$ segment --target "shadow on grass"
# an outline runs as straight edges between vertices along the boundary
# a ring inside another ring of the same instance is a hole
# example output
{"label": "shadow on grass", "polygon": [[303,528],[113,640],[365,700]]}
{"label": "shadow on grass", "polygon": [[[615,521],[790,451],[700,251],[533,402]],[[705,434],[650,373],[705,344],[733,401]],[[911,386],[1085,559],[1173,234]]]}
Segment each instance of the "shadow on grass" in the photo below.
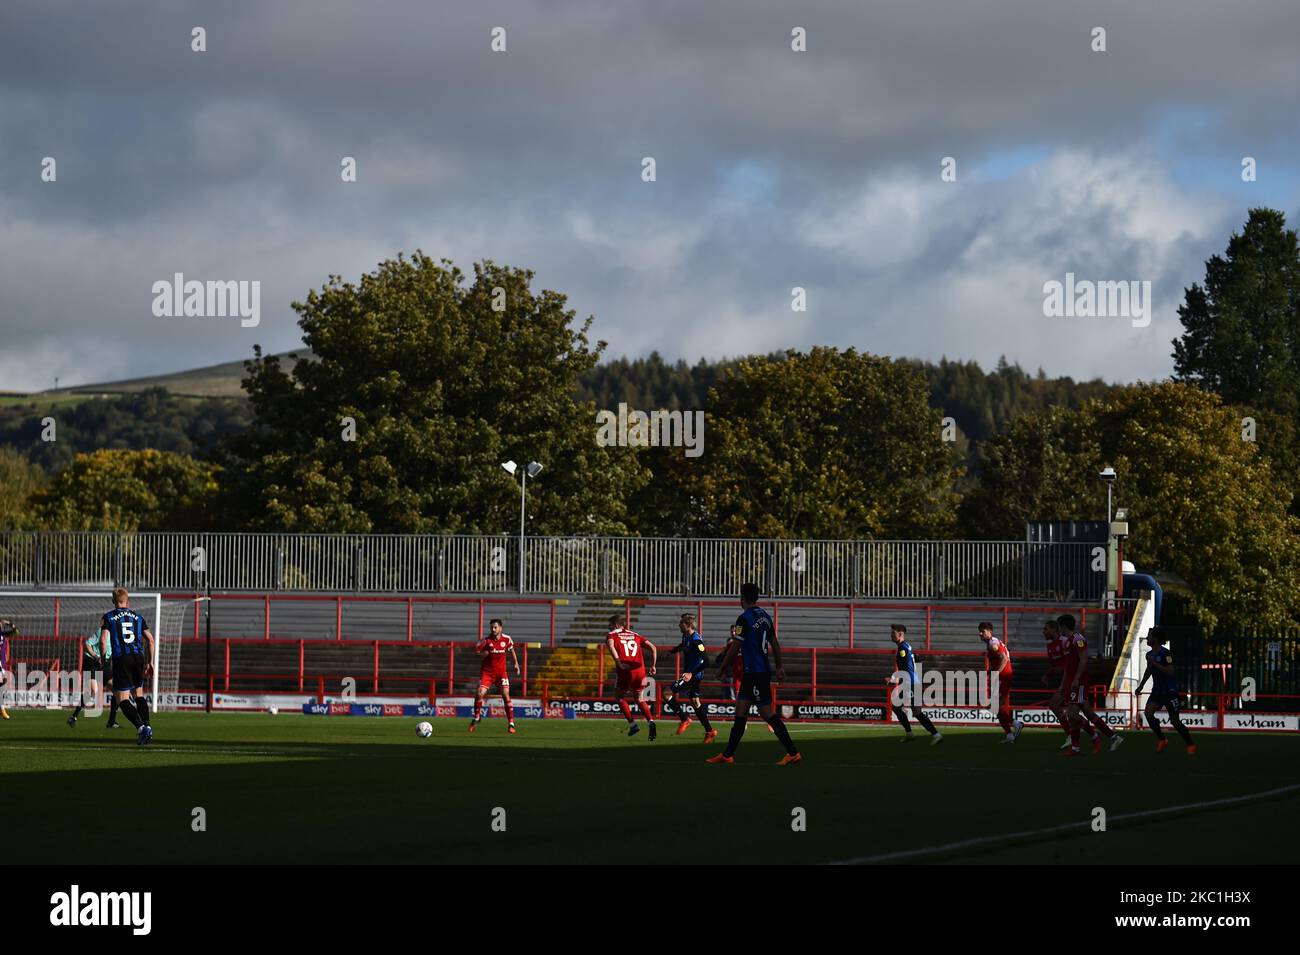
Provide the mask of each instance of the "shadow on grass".
{"label": "shadow on grass", "polygon": [[[763,730],[747,733],[734,766],[707,765],[703,760],[721,746],[703,746],[697,738],[621,739],[610,745],[569,746],[562,733],[524,745],[506,736],[399,741],[239,740],[183,732],[140,749],[128,738],[77,750],[88,766],[51,770],[36,752],[26,768],[4,767],[0,817],[22,823],[5,827],[6,860],[13,863],[103,862],[103,839],[124,832],[142,861],[177,863],[679,863],[684,859],[721,863],[828,862],[1090,819],[1097,805],[1114,815],[1186,801],[1240,795],[1299,780],[1293,741],[1241,737],[1201,748],[1205,757],[1165,759],[1136,746],[1094,759],[1059,760],[1056,735],[1040,734],[1001,748],[990,734],[962,734],[932,748],[920,739],[903,746],[893,734],[797,740],[806,760],[798,766],[777,767],[781,747]],[[1078,848],[1072,861],[1125,861],[1133,851],[1135,829],[1054,837],[1007,852],[989,849],[959,860],[1051,861],[1063,840]],[[1265,861],[1300,850],[1294,803],[1254,803],[1248,817],[1268,839],[1241,847],[1237,862]],[[1167,862],[1198,862],[1197,840],[1220,825],[1214,813],[1202,813],[1185,823],[1197,836],[1172,844]],[[56,751],[69,737],[31,732],[22,738],[36,749]],[[102,831],[86,825],[87,813],[118,822]],[[197,808],[206,816],[206,832],[192,829]],[[16,755],[0,740],[0,759]],[[1216,815],[1237,824],[1237,812]]]}

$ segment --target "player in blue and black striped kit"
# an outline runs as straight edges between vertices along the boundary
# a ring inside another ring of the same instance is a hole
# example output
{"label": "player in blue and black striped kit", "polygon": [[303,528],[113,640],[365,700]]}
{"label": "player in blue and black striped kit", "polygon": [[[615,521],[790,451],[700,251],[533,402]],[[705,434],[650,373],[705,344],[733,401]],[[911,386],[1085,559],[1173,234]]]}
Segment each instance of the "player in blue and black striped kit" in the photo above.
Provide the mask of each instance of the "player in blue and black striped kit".
{"label": "player in blue and black striped kit", "polygon": [[755,704],[761,717],[766,721],[788,753],[779,761],[779,765],[787,765],[800,762],[802,758],[792,741],[784,723],[772,707],[771,679],[773,672],[768,660],[769,647],[775,659],[777,679],[785,679],[780,650],[772,620],[765,611],[757,606],[759,590],[755,583],[744,583],[741,588],[740,600],[743,610],[732,629],[732,634],[719,669],[719,680],[726,680],[732,660],[738,653],[742,655],[744,672],[735,707],[735,718],[725,752],[706,760],[711,763],[733,763],[735,752],[744,734],[750,703]]}
{"label": "player in blue and black striped kit", "polygon": [[128,607],[129,594],[124,587],[113,590],[114,609],[104,614],[101,623],[101,657],[107,657],[111,649],[113,680],[113,692],[117,699],[120,712],[137,728],[139,745],[151,742],[153,734],[149,721],[149,705],[143,690],[145,681],[152,669],[154,639],[143,616]]}
{"label": "player in blue and black striped kit", "polygon": [[911,726],[902,706],[910,707],[915,718],[932,737],[931,746],[941,742],[943,737],[920,707],[915,666],[915,655],[906,639],[906,626],[894,623],[891,627],[891,639],[896,643],[895,660],[895,674],[888,680],[896,689],[890,694],[893,712],[905,731],[904,742],[912,741],[913,737]]}
{"label": "player in blue and black striped kit", "polygon": [[1149,725],[1157,738],[1157,753],[1165,750],[1168,744],[1156,715],[1161,708],[1165,709],[1172,725],[1186,744],[1188,755],[1195,755],[1196,747],[1186,726],[1182,723],[1179,713],[1181,698],[1171,652],[1165,645],[1166,638],[1158,626],[1150,630],[1146,641],[1153,649],[1146,654],[1147,668],[1138,685],[1135,694],[1139,694],[1149,678],[1152,678],[1152,691],[1144,708],[1144,714]]}
{"label": "player in blue and black striped kit", "polygon": [[704,742],[709,743],[716,737],[717,731],[712,728],[706,709],[702,702],[700,689],[706,662],[705,644],[696,628],[696,617],[685,612],[679,619],[679,629],[682,635],[681,642],[669,651],[681,654],[681,675],[671,686],[666,695],[664,707],[679,717],[679,726],[675,735],[681,735],[689,726],[692,721],[683,708],[680,701],[684,697],[689,701],[705,732]]}

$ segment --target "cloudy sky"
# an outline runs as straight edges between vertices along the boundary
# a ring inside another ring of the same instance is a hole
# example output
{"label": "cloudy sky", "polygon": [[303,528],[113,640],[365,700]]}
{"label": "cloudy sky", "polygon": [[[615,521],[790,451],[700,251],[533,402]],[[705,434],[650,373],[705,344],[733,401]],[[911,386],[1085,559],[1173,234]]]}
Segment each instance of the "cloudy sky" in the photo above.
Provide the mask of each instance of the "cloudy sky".
{"label": "cloudy sky", "polygon": [[[352,280],[396,252],[420,249],[465,267],[483,257],[536,270],[538,285],[564,292],[580,317],[592,314],[610,355],[720,356],[829,343],[895,356],[1009,359],[1056,374],[1127,380],[1167,376],[1181,295],[1255,204],[1278,208],[1300,222],[1300,5],[1293,0],[1109,0],[1067,5],[1031,0],[784,3],[780,0],[656,0],[652,3],[476,0],[116,0],[110,3],[4,0],[0,12],[0,389],[24,390],[159,373],[292,348],[300,341],[291,302],[336,273]],[[1069,272],[1086,279],[1151,281],[1154,319],[1146,329],[1121,318],[1044,318],[1042,285]],[[152,284],[179,271],[188,278],[260,280],[262,322],[154,317]],[[807,289],[807,312],[790,310],[792,287]],[[357,182],[341,181],[342,157],[356,157]],[[1255,157],[1259,180],[1242,182],[1241,160]],[[941,181],[942,158],[956,159],[957,182]],[[206,29],[207,52],[191,51],[193,27]],[[1092,52],[1092,28],[1106,28],[1106,52]],[[43,158],[56,159],[57,182],[41,181]],[[791,50],[793,28],[806,29],[807,52]],[[645,156],[656,160],[657,181],[641,181]],[[506,52],[490,49],[495,27],[505,28]]]}

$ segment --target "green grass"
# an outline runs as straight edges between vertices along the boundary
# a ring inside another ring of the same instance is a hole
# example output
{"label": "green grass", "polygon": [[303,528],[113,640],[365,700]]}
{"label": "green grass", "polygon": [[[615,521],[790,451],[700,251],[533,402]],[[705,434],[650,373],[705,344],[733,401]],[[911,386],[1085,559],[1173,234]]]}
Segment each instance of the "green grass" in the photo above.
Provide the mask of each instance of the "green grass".
{"label": "green grass", "polygon": [[[626,738],[620,721],[521,721],[518,736],[506,737],[501,720],[486,720],[472,737],[464,720],[436,719],[433,739],[416,738],[413,719],[249,714],[159,714],[152,747],[136,747],[132,729],[104,730],[101,716],[67,728],[66,713],[18,710],[0,725],[0,807],[7,863],[102,861],[108,819],[121,818],[134,857],[146,862],[481,863],[516,862],[829,862],[986,837],[998,840],[970,850],[938,852],[915,861],[1246,863],[1292,862],[1300,849],[1300,792],[1235,806],[1182,811],[1173,818],[1114,824],[1104,834],[1085,828],[1098,805],[1110,816],[1261,792],[1300,782],[1300,735],[1200,733],[1198,756],[1186,757],[1179,739],[1158,757],[1149,733],[1132,734],[1119,752],[1070,760],[1058,756],[1059,732],[1029,730],[1015,746],[999,745],[996,731],[951,729],[937,748],[923,736],[901,746],[897,728],[793,726],[805,762],[777,768],[780,748],[763,728],[752,724],[733,766],[706,765],[703,760],[721,747],[703,745],[698,724],[681,737]],[[1005,835],[1064,824],[1080,823],[1076,831],[1004,841]],[[191,831],[193,808],[206,809],[207,832]],[[506,832],[490,829],[494,806],[506,809]],[[793,808],[806,810],[807,831],[791,831]]]}

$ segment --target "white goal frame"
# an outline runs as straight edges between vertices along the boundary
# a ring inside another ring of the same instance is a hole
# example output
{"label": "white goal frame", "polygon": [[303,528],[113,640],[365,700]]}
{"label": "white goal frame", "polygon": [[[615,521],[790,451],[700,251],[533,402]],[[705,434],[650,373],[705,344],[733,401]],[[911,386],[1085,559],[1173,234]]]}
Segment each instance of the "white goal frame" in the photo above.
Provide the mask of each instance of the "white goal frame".
{"label": "white goal frame", "polygon": [[[151,661],[152,671],[151,697],[155,709],[162,709],[159,694],[159,651],[162,638],[162,612],[163,596],[161,592],[130,593],[130,604],[151,603],[153,625],[149,630],[154,636]],[[14,591],[0,589],[0,616],[3,616],[3,601],[7,598],[40,598],[54,600],[65,598],[92,599],[102,595],[105,613],[112,609],[112,587],[106,589]],[[79,647],[76,658],[80,661],[80,651]],[[84,640],[85,634],[80,634],[79,639]],[[174,636],[178,641],[182,637],[178,634]]]}

